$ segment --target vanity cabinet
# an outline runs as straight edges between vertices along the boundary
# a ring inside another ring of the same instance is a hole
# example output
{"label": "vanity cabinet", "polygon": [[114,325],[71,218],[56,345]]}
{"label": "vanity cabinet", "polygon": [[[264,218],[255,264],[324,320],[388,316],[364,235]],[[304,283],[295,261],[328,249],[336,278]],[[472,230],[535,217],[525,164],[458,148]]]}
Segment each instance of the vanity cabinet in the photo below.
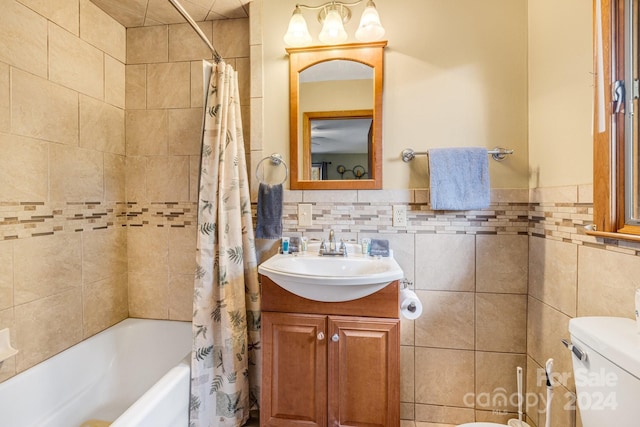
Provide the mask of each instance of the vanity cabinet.
{"label": "vanity cabinet", "polygon": [[298,297],[279,287],[266,277],[262,276],[263,303],[262,316],[262,346],[263,350],[261,404],[261,426],[296,427],[301,426],[312,427],[365,426],[399,427],[399,346],[398,285],[396,281],[373,295],[354,301],[331,303],[315,302]]}

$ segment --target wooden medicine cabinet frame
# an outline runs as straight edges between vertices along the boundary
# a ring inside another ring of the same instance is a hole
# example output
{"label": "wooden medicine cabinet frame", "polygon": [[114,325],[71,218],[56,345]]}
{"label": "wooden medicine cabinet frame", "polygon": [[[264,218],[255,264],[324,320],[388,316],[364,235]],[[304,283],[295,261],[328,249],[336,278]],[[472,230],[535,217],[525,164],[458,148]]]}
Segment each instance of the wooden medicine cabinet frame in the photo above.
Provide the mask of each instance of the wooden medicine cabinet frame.
{"label": "wooden medicine cabinet frame", "polygon": [[[382,189],[382,109],[383,87],[383,54],[386,41],[367,43],[356,43],[333,46],[319,46],[300,48],[286,48],[289,55],[290,120],[290,166],[291,174],[290,189],[295,190],[378,189]],[[372,149],[369,154],[370,158],[369,179],[329,180],[312,180],[303,178],[310,176],[310,171],[306,174],[301,174],[305,165],[311,165],[311,153],[304,149],[303,141],[301,137],[301,125],[299,103],[299,76],[301,72],[316,64],[334,60],[343,60],[359,62],[373,68],[373,127]]]}

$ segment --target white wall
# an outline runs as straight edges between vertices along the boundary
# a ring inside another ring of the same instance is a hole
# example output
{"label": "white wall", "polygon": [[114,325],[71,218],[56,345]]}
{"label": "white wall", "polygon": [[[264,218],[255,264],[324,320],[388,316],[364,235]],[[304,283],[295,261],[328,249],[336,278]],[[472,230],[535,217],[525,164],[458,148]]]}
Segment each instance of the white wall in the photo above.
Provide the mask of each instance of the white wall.
{"label": "white wall", "polygon": [[[516,154],[503,163],[489,162],[493,188],[527,188],[528,182],[527,108],[527,0],[377,0],[377,5],[389,44],[385,51],[385,70],[383,112],[383,185],[385,189],[426,188],[426,158],[420,157],[408,165],[399,160],[400,151],[409,147],[420,151],[435,147],[462,146],[506,147],[514,149]],[[264,113],[264,153],[279,152],[288,160],[288,60],[282,38],[296,2],[292,0],[264,0],[263,19]],[[303,11],[314,38],[320,28],[312,11]],[[358,5],[346,30],[353,35],[363,7]]]}

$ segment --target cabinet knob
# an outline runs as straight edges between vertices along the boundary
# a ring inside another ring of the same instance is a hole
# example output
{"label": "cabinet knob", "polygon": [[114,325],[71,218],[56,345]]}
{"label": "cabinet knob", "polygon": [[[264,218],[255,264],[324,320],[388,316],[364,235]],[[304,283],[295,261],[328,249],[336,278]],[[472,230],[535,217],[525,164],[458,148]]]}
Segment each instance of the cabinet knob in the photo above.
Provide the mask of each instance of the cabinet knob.
{"label": "cabinet knob", "polygon": [[320,341],[324,340],[325,336],[323,332],[319,332],[317,335],[317,339]]}
{"label": "cabinet knob", "polygon": [[339,336],[337,333],[333,335],[331,339],[332,339],[333,342],[338,342],[339,340]]}

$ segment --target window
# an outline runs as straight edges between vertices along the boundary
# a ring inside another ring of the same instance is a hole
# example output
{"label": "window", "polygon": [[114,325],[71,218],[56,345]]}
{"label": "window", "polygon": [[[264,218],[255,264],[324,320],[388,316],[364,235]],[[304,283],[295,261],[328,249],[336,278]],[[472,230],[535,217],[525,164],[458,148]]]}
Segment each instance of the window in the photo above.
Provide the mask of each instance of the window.
{"label": "window", "polygon": [[639,34],[640,0],[595,0],[594,24],[596,77],[594,135],[594,219],[596,230],[590,234],[606,237],[640,241],[640,130],[638,97],[640,91],[638,53],[640,42]]}

